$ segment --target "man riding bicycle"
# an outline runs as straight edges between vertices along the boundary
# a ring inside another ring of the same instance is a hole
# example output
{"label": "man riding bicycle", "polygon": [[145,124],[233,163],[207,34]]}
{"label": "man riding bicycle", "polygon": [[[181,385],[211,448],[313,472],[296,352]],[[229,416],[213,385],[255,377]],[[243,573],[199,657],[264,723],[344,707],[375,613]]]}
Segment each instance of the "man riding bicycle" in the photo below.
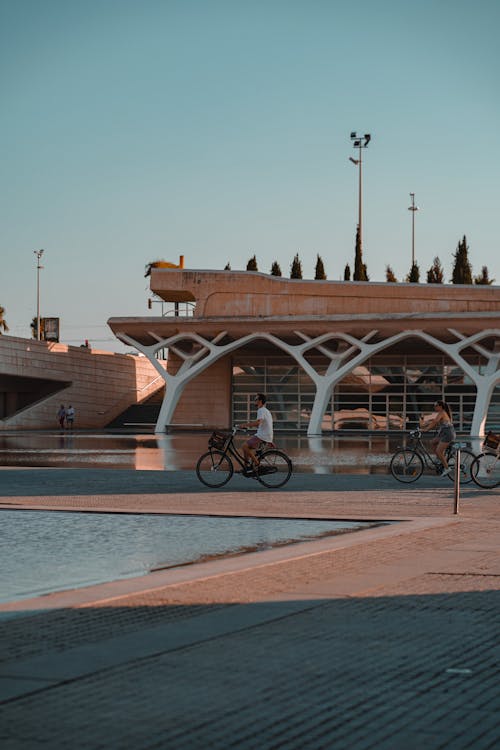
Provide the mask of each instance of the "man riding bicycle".
{"label": "man riding bicycle", "polygon": [[252,428],[257,427],[257,432],[241,445],[247,468],[258,468],[259,462],[255,455],[255,452],[262,442],[272,443],[273,439],[273,419],[271,413],[266,406],[266,396],[260,392],[256,397],[255,403],[257,407],[257,415],[256,420],[240,425],[245,428]]}

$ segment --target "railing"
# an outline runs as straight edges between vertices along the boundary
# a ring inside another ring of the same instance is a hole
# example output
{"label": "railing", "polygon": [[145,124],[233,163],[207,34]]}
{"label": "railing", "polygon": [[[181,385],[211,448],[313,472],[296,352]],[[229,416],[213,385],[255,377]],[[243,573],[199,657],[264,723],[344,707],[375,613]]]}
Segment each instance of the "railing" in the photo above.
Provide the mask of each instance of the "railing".
{"label": "railing", "polygon": [[[161,313],[164,317],[168,315],[173,315],[176,317],[190,317],[194,315],[194,311],[196,306],[194,302],[184,302],[182,303],[174,303],[174,308],[171,308],[164,312]],[[180,311],[184,310],[184,314]]]}
{"label": "railing", "polygon": [[196,302],[185,302],[169,303],[160,298],[150,298],[148,301],[148,306],[151,310],[153,304],[157,304],[161,305],[161,316],[164,317],[172,315],[177,317],[190,317],[194,315],[194,311],[196,306]]}

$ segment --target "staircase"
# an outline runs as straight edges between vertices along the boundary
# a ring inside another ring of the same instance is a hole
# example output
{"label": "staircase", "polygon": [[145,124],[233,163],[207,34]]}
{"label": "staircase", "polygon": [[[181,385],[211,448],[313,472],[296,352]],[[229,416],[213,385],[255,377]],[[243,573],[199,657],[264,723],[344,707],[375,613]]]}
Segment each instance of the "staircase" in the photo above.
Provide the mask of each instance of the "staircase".
{"label": "staircase", "polygon": [[165,392],[165,388],[162,388],[150,397],[150,398],[139,404],[135,404],[129,407],[111,422],[107,426],[107,428],[127,428],[136,431],[152,431],[157,421]]}

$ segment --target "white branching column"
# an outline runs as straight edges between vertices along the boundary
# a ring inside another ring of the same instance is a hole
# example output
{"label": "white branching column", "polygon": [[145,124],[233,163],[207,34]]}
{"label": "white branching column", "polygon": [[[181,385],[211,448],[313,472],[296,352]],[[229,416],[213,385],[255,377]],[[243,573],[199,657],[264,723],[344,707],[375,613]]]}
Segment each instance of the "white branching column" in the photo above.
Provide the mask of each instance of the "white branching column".
{"label": "white branching column", "polygon": [[[270,333],[255,332],[225,344],[220,344],[228,332],[222,331],[210,341],[195,332],[178,333],[163,340],[151,333],[158,343],[148,346],[143,345],[123,333],[120,338],[140,351],[147,357],[165,381],[166,391],[155,430],[162,433],[172,421],[175,410],[186,384],[219,359],[253,341],[263,339],[273,344],[293,358],[314,383],[316,391],[308,429],[308,436],[320,435],[322,431],[322,422],[333,388],[348,374],[371,357],[398,342],[411,337],[418,337],[428,342],[451,358],[471,379],[477,387],[477,398],[472,425],[471,434],[476,435],[482,434],[493,390],[500,380],[498,345],[490,352],[479,343],[482,339],[493,337],[495,341],[500,342],[500,330],[489,330],[466,337],[454,331],[457,342],[446,343],[423,331],[407,330],[373,343],[369,343],[378,331],[372,331],[360,339],[343,332],[328,332],[312,339],[298,330],[294,333],[303,341],[298,344],[291,344]],[[173,374],[164,369],[156,358],[156,353],[163,347],[174,353],[183,361],[177,372]],[[471,346],[487,361],[483,373],[472,367],[460,353]],[[318,350],[329,362],[325,373],[318,373],[305,356],[312,350]],[[178,345],[182,342],[190,342],[198,347],[189,354]],[[337,342],[335,351],[327,345],[332,342]],[[338,341],[344,342],[339,348]]]}
{"label": "white branching column", "polygon": [[[448,329],[457,338],[456,342],[446,343],[424,332],[419,332],[420,337],[445,353],[457,364],[476,386],[477,393],[470,434],[474,436],[484,436],[484,430],[492,395],[496,386],[500,384],[500,329],[491,329],[480,332],[467,337],[455,330]],[[478,352],[486,361],[483,371],[471,366],[460,352],[470,347]],[[495,343],[492,350],[487,349],[478,342],[491,337]]]}
{"label": "white branching column", "polygon": [[[142,345],[126,334],[119,336],[122,340],[134,346],[147,357],[165,381],[166,387],[164,397],[155,429],[155,432],[164,432],[166,428],[171,422],[177,405],[184,389],[189,382],[221,357],[242,345],[247,337],[223,346],[216,344],[227,335],[225,331],[220,333],[210,341],[195,333],[179,333],[171,337],[163,339],[150,332],[158,343],[148,346]],[[156,357],[156,353],[162,348],[167,348],[174,353],[183,361],[176,374],[169,373],[159,362]],[[199,348],[192,354],[188,354],[177,346],[181,341],[188,341],[198,344]]]}

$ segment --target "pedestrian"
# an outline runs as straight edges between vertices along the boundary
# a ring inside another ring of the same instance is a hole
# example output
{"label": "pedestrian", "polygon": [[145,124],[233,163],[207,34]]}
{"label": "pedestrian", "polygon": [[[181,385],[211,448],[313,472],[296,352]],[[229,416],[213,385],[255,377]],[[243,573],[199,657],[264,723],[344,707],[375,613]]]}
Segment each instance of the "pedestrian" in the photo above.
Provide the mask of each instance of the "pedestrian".
{"label": "pedestrian", "polygon": [[57,413],[57,417],[61,431],[65,429],[65,425],[66,411],[64,404],[61,404],[59,409]]}
{"label": "pedestrian", "polygon": [[67,429],[71,431],[73,428],[74,421],[75,417],[75,411],[74,407],[70,404],[67,409],[65,414],[66,418],[66,423]]}

